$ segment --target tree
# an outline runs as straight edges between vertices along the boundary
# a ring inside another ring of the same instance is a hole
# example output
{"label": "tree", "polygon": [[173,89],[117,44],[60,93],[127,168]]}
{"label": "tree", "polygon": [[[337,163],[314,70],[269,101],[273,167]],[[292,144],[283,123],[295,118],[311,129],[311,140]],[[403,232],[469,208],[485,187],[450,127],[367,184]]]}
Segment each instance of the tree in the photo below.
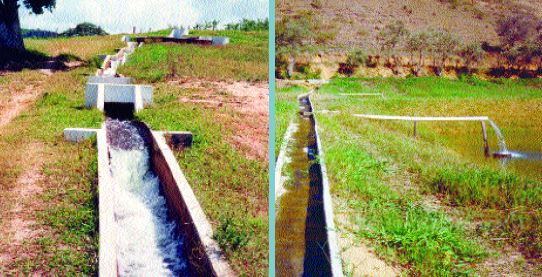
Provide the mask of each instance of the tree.
{"label": "tree", "polygon": [[476,43],[472,43],[464,46],[463,47],[458,53],[460,57],[464,60],[467,70],[470,70],[471,65],[477,63],[483,59],[484,55],[484,53],[480,44]]}
{"label": "tree", "polygon": [[398,46],[404,41],[404,38],[409,36],[409,32],[402,21],[394,21],[383,28],[378,34],[377,38],[380,42],[383,51],[391,53],[391,56],[395,62],[397,66],[401,66],[401,63],[397,55]]}
{"label": "tree", "polygon": [[[428,52],[430,48],[429,35],[427,32],[419,32],[411,35],[407,38],[405,46],[406,50],[411,53],[411,61],[415,65],[413,69],[415,74],[418,75],[421,69],[424,65],[424,59],[423,61],[424,54]],[[414,63],[414,54],[418,54],[418,59],[417,63]]]}
{"label": "tree", "polygon": [[446,31],[435,31],[431,33],[431,51],[433,55],[433,64],[435,68],[436,72],[435,73],[439,76],[441,76],[444,69],[447,61],[451,56],[455,55],[457,50],[458,40],[450,33]]}
{"label": "tree", "polygon": [[532,15],[526,14],[516,13],[499,20],[497,23],[496,32],[501,38],[502,43],[504,47],[512,48],[518,44],[526,41],[535,34],[535,29],[542,28],[542,23],[539,19]]}
{"label": "tree", "polygon": [[277,32],[276,36],[277,52],[279,56],[286,56],[286,60],[278,56],[278,61],[287,60],[287,73],[288,77],[292,77],[295,63],[295,56],[300,53],[300,48],[304,45],[312,42],[315,37],[315,32],[318,25],[315,20],[312,14],[303,14],[294,16],[285,17],[277,23]]}
{"label": "tree", "polygon": [[210,23],[212,24],[212,29],[213,31],[216,30],[219,24],[219,21],[218,20],[214,20]]}
{"label": "tree", "polygon": [[56,0],[0,0],[0,47],[3,47],[11,49],[24,50],[24,44],[21,32],[20,22],[18,12],[20,5],[19,1],[34,14],[42,14],[46,10],[52,11],[56,4]]}
{"label": "tree", "polygon": [[70,37],[77,36],[97,36],[108,35],[103,29],[98,26],[94,25],[95,24],[85,22],[85,23],[78,24],[75,28],[71,28],[60,34],[62,36]]}

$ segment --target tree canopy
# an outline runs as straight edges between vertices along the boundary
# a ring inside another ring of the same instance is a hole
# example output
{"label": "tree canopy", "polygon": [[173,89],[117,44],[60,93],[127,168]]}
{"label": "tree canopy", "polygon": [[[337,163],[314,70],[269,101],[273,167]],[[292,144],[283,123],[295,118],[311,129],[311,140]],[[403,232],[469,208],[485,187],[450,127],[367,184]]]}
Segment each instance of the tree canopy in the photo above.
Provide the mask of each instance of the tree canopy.
{"label": "tree canopy", "polygon": [[71,28],[60,34],[62,36],[70,37],[75,36],[92,36],[107,35],[107,34],[102,28],[91,23],[86,22],[84,23],[78,24],[75,28]]}
{"label": "tree canopy", "polygon": [[[35,14],[41,14],[46,10],[52,11],[53,7],[54,9],[56,5],[56,0],[23,0],[22,2],[25,7],[30,10]],[[11,0],[6,0],[9,1]]]}

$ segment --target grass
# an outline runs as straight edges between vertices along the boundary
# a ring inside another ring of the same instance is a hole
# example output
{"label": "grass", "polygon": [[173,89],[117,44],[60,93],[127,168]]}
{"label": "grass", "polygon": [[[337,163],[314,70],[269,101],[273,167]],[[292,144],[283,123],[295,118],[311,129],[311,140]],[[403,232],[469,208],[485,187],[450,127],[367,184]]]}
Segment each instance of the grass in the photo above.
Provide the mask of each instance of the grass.
{"label": "grass", "polygon": [[297,101],[297,96],[304,93],[308,91],[306,87],[300,86],[285,86],[287,87],[278,88],[276,91],[276,103],[275,107],[276,111],[276,117],[275,128],[276,132],[275,145],[275,156],[278,157],[278,153],[283,142],[284,136],[289,125],[293,121],[295,116],[298,109],[299,104]]}
{"label": "grass", "polygon": [[[541,129],[540,119],[532,117],[532,111],[541,104],[539,81],[498,80],[491,82],[468,78],[456,81],[437,78],[383,79],[337,79],[326,85],[314,97],[317,110],[335,110],[345,112],[338,115],[317,114],[327,162],[335,197],[348,206],[348,213],[358,236],[371,242],[382,250],[381,254],[408,267],[414,273],[428,275],[472,274],[481,269],[476,266],[488,252],[484,248],[495,237],[504,237],[529,259],[538,260],[542,245],[540,239],[541,229],[537,223],[542,219],[541,200],[540,164],[526,162],[510,163],[509,169],[502,169],[493,159],[484,159],[481,150],[481,141],[471,139],[480,137],[479,125],[465,124],[419,124],[418,139],[412,139],[412,125],[403,123],[364,120],[348,115],[352,113],[406,115],[488,115],[498,123],[513,149],[535,149],[538,140],[528,141]],[[343,97],[337,94],[345,92],[383,92],[386,98]],[[437,208],[427,204],[437,199]],[[480,226],[490,230],[482,232]],[[492,147],[497,144],[493,138]]]}
{"label": "grass", "polygon": [[189,89],[183,89],[174,85],[161,83],[155,85],[155,105],[139,113],[138,117],[154,129],[191,131],[194,136],[194,143],[192,147],[176,154],[180,165],[211,223],[215,232],[215,238],[221,246],[234,269],[242,275],[251,276],[263,276],[267,274],[268,224],[267,218],[268,178],[266,161],[248,159],[243,153],[236,149],[228,142],[228,138],[234,135],[232,128],[228,128],[239,112],[225,106],[217,109],[209,109],[190,103],[174,101],[180,97],[189,95],[194,92]]}
{"label": "grass", "polygon": [[38,51],[46,54],[50,56],[54,56],[65,55],[72,56],[85,61],[89,61],[98,54],[112,54],[116,48],[124,47],[125,43],[121,41],[121,35],[113,35],[111,36],[89,37],[80,37],[66,38],[66,37],[42,39],[34,38],[25,39],[25,45],[28,50]]}
{"label": "grass", "polygon": [[[28,166],[24,152],[35,143],[40,144],[43,164],[38,170],[44,181],[39,181],[45,192],[31,198],[29,205],[43,204],[36,215],[37,221],[30,229],[44,229],[44,233],[26,241],[23,253],[16,261],[0,271],[8,274],[18,272],[29,274],[39,272],[50,272],[57,275],[92,275],[96,273],[98,244],[96,194],[96,153],[94,143],[72,144],[63,141],[62,130],[67,127],[99,127],[104,117],[99,111],[83,109],[86,75],[94,74],[97,54],[112,52],[123,45],[118,35],[90,38],[50,39],[31,39],[26,41],[27,47],[50,56],[67,55],[84,61],[84,66],[67,72],[58,72],[48,78],[33,70],[23,70],[0,79],[0,84],[15,91],[23,89],[29,80],[44,91],[32,107],[4,128],[8,131],[0,133],[0,178],[2,202],[1,207],[5,212],[13,207],[15,194],[9,190]],[[191,131],[194,135],[194,146],[176,154],[179,162],[215,231],[215,238],[223,249],[231,265],[241,276],[264,276],[267,272],[268,249],[267,226],[267,162],[248,158],[228,142],[235,132],[229,126],[244,115],[226,106],[215,110],[189,103],[181,103],[177,97],[193,94],[193,90],[157,82],[155,86],[155,104],[137,115],[142,120],[150,124],[154,129]],[[193,66],[209,65],[221,58],[228,66],[226,75],[217,75],[217,69],[194,71],[191,77],[203,77],[211,79],[267,79],[267,33],[220,32],[231,37],[232,45],[225,47],[225,54],[213,48],[198,49],[181,46],[162,46],[175,53],[194,56]],[[160,44],[140,48],[131,56],[133,63],[144,62],[147,49],[162,48]],[[151,81],[140,76],[147,70],[131,71],[129,65],[125,70],[142,80]],[[251,77],[243,78],[241,70],[248,70]],[[157,60],[154,66],[162,65],[165,60]]]}
{"label": "grass", "polygon": [[[8,87],[10,91],[22,90],[29,81],[44,90],[33,107],[5,127],[7,131],[0,134],[0,181],[2,192],[2,210],[6,211],[13,207],[15,194],[10,191],[11,187],[27,168],[24,150],[37,143],[41,146],[43,163],[38,172],[45,177],[40,182],[44,192],[29,199],[32,205],[45,205],[36,213],[37,222],[31,229],[45,229],[43,234],[25,241],[23,254],[16,261],[0,271],[8,274],[18,272],[29,274],[39,272],[48,272],[59,275],[92,275],[96,273],[98,244],[96,194],[96,153],[94,143],[72,144],[63,141],[62,130],[67,127],[99,127],[104,117],[99,111],[83,109],[86,75],[94,73],[97,54],[110,53],[123,45],[118,36],[90,38],[50,39],[43,40],[31,39],[26,41],[27,47],[48,55],[72,55],[85,62],[83,67],[45,77],[36,71],[28,70],[10,74],[0,80],[0,85]],[[242,276],[264,276],[267,272],[268,249],[267,226],[267,162],[249,159],[226,140],[235,134],[229,126],[243,115],[227,107],[222,107],[218,111],[188,103],[180,103],[177,98],[194,92],[190,89],[183,89],[159,82],[155,84],[155,105],[136,115],[156,129],[171,130],[188,130],[194,133],[194,146],[176,154],[180,164],[213,226],[217,240],[235,270]],[[206,65],[219,59],[227,59],[230,68],[227,78],[243,78],[234,66],[250,67],[257,62],[246,60],[255,59],[259,63],[253,76],[267,76],[266,33],[261,32],[245,34],[240,32],[224,32],[232,37],[232,44],[224,55],[209,47],[200,51],[190,48],[201,64],[205,56]],[[133,57],[135,61],[152,45],[137,49]],[[180,52],[187,54],[187,48],[175,46],[163,46]],[[218,71],[209,71],[205,77],[216,79],[223,77],[213,75]],[[238,53],[240,48],[245,53],[252,52],[247,57]],[[131,73],[144,74],[145,70]],[[157,65],[165,62],[159,59]],[[217,113],[222,115],[217,121]]]}
{"label": "grass", "polygon": [[[103,118],[98,111],[82,109],[83,101],[84,73],[89,73],[94,70],[90,68],[81,68],[68,72],[58,72],[40,85],[45,90],[32,109],[22,114],[5,127],[5,132],[0,133],[0,159],[2,163],[0,175],[3,202],[2,207],[5,211],[13,206],[15,195],[9,190],[26,169],[28,159],[40,159],[42,163],[37,172],[42,177],[37,181],[43,192],[31,196],[24,205],[31,205],[36,208],[35,214],[29,215],[36,220],[29,228],[33,230],[41,230],[39,234],[25,240],[21,253],[13,263],[0,270],[8,275],[12,273],[27,274],[34,272],[46,272],[59,275],[94,274],[97,269],[97,251],[98,247],[96,193],[96,155],[93,141],[75,145],[63,141],[62,130],[67,127],[98,127]],[[30,70],[7,76],[10,78],[23,80],[36,77]],[[38,146],[39,157],[27,157],[29,150]],[[2,244],[8,242],[0,240]]]}
{"label": "grass", "polygon": [[[131,56],[126,66],[122,68],[120,72],[133,77],[140,81],[152,83],[162,81],[169,77],[192,77],[216,80],[234,80],[263,81],[268,79],[267,67],[268,61],[268,52],[267,45],[268,33],[263,31],[252,32],[232,31],[194,31],[190,35],[221,36],[230,36],[230,44],[221,47],[177,44],[150,44],[138,49],[135,54]],[[153,35],[168,35],[167,31],[151,33]]]}

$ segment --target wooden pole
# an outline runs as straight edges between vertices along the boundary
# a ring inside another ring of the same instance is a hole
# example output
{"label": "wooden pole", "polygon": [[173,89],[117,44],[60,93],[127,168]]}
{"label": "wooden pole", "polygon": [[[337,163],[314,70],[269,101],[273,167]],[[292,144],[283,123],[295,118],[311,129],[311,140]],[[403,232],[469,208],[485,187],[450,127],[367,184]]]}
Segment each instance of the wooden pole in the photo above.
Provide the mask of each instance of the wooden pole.
{"label": "wooden pole", "polygon": [[484,153],[486,157],[489,157],[490,155],[488,142],[487,131],[485,123],[485,121],[481,121],[482,130],[483,134],[484,148]]}
{"label": "wooden pole", "polygon": [[416,138],[417,134],[417,122],[415,121],[413,121],[413,137]]}

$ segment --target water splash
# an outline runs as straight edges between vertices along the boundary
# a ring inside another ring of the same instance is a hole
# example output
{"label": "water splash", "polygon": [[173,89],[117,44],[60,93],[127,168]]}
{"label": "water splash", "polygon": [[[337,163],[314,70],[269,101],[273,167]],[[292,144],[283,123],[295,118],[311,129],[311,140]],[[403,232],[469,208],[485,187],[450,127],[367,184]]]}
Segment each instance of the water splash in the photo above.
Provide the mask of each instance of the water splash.
{"label": "water splash", "polygon": [[110,163],[115,193],[115,206],[114,211],[116,223],[118,271],[120,276],[187,276],[187,261],[183,254],[183,238],[179,236],[175,222],[169,219],[165,198],[161,195],[159,180],[149,167],[149,150],[145,130],[136,122],[108,120],[106,124],[110,146]]}
{"label": "water splash", "polygon": [[490,124],[494,130],[499,140],[499,152],[502,153],[509,153],[504,137],[501,132],[499,128],[495,122],[491,120],[488,120]]}

